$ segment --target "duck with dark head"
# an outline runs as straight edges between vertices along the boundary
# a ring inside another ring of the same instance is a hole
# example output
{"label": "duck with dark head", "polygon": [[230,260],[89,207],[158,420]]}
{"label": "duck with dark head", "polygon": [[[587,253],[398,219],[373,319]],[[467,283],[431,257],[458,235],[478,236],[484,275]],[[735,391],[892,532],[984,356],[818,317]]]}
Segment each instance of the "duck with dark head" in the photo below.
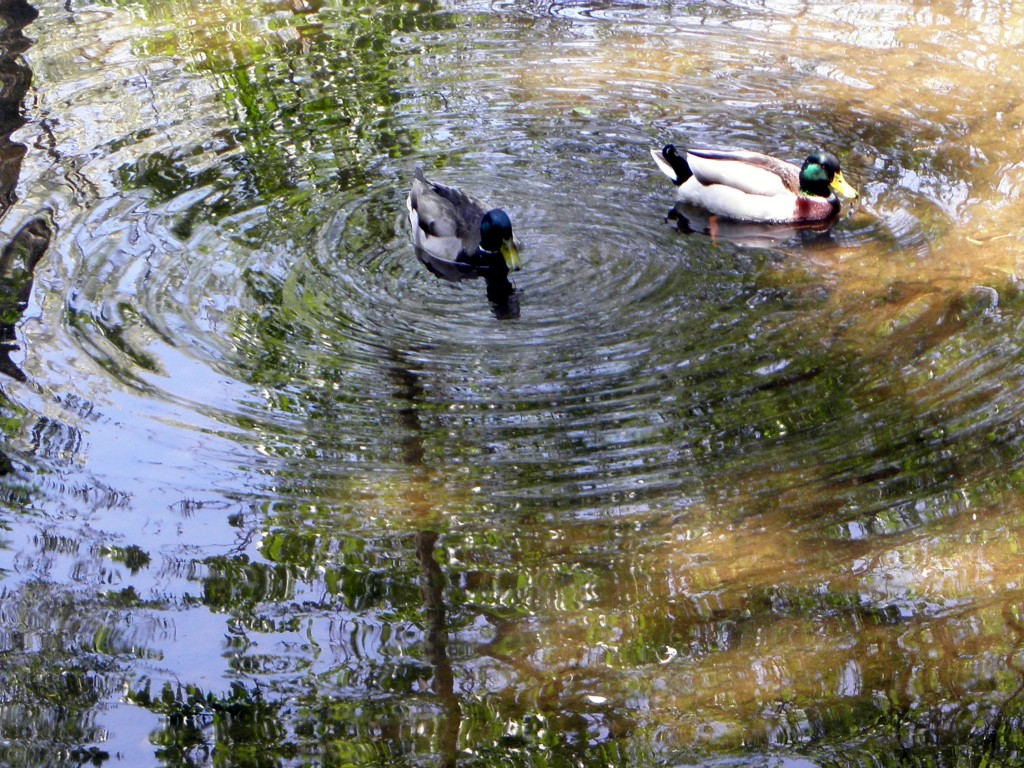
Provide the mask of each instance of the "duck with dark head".
{"label": "duck with dark head", "polygon": [[845,180],[838,160],[832,153],[820,150],[810,153],[801,167],[761,153],[739,150],[690,149],[681,154],[672,143],[659,150],[650,151],[659,168],[677,187],[677,201],[704,209],[728,220],[782,224],[828,221],[839,213],[841,198],[852,199],[858,197],[856,190]]}

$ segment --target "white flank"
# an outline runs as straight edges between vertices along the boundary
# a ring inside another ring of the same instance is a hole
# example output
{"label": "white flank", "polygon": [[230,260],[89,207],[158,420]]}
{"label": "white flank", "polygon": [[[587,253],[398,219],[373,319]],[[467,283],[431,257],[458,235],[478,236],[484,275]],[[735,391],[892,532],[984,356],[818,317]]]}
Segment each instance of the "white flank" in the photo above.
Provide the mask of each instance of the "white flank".
{"label": "white flank", "polygon": [[706,209],[710,212],[726,218],[745,221],[776,222],[789,222],[794,218],[796,196],[789,192],[771,195],[748,194],[736,188],[722,184],[703,185],[693,177],[679,187],[677,196],[680,201]]}
{"label": "white flank", "polygon": [[749,194],[771,196],[788,192],[781,178],[770,170],[738,161],[702,158],[688,153],[687,161],[695,177],[705,184],[716,184],[727,185]]}

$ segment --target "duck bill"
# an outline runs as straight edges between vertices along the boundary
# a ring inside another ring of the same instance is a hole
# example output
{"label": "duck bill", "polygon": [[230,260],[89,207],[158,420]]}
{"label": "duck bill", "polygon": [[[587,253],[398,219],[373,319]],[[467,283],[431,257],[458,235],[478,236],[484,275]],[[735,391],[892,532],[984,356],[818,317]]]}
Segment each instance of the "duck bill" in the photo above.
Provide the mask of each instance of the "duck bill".
{"label": "duck bill", "polygon": [[830,186],[836,194],[845,199],[855,199],[859,197],[858,193],[845,179],[841,171],[835,174]]}
{"label": "duck bill", "polygon": [[509,271],[519,271],[522,267],[522,263],[516,247],[512,239],[503,240],[500,251]]}

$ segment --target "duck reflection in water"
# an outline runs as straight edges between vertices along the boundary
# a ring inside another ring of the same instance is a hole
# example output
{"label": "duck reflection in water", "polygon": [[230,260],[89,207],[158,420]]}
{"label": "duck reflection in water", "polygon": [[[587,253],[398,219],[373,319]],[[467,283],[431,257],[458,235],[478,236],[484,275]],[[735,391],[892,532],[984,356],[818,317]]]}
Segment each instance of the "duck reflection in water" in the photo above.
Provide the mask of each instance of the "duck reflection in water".
{"label": "duck reflection in water", "polygon": [[462,263],[440,260],[421,248],[415,248],[417,257],[432,274],[444,281],[456,283],[466,280],[483,279],[486,285],[486,294],[495,317],[499,319],[517,319],[520,314],[519,294],[514,285],[509,279],[508,271],[504,264],[490,266],[470,265]]}
{"label": "duck reflection in water", "polygon": [[407,201],[412,239],[418,258],[436,277],[451,282],[481,278],[487,283],[487,295],[496,316],[501,319],[519,317],[519,302],[517,292],[508,278],[509,272],[520,270],[519,240],[514,236],[509,216],[501,208],[490,208],[477,199],[456,188],[427,180],[421,169],[417,169]]}
{"label": "duck reflection in water", "polygon": [[684,203],[677,203],[667,214],[667,221],[674,221],[679,231],[686,234],[694,233],[708,236],[715,240],[721,238],[740,246],[750,247],[771,248],[794,243],[814,243],[827,242],[832,239],[832,228],[837,218],[824,221],[778,224],[740,221],[720,217],[701,208]]}

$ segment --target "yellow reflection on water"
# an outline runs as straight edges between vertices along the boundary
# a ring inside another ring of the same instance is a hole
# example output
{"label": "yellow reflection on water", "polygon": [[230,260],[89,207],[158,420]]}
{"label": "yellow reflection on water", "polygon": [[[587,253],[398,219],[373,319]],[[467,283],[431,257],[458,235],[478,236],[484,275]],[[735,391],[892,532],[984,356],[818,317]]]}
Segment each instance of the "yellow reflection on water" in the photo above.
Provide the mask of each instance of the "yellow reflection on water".
{"label": "yellow reflection on water", "polygon": [[[722,12],[711,27],[695,16],[692,34],[670,33],[657,27],[596,27],[568,44],[534,34],[524,37],[515,76],[532,108],[565,110],[571,104],[595,112],[613,113],[626,109],[643,120],[668,118],[678,126],[678,134],[652,138],[686,143],[688,132],[703,128],[702,137],[714,133],[714,124],[756,120],[758,111],[789,102],[797,119],[807,104],[822,108],[855,137],[868,124],[872,133],[848,146],[831,147],[843,156],[848,175],[865,194],[845,215],[875,220],[901,241],[918,233],[926,240],[926,258],[904,259],[890,249],[863,243],[835,250],[827,266],[839,276],[834,300],[844,306],[897,281],[941,281],[951,297],[978,284],[999,286],[1021,271],[1024,159],[1024,10],[1020,3],[975,3],[871,2],[842,5],[818,2],[747,14]],[[769,124],[755,147],[753,134],[743,133],[749,146],[789,157],[801,151],[790,136],[772,136]],[[622,88],[635,88],[641,104],[622,104]],[[819,143],[810,125],[803,145]],[[652,169],[651,184],[660,183]]]}
{"label": "yellow reflection on water", "polygon": [[[682,742],[741,745],[756,736],[773,742],[808,738],[807,728],[858,698],[880,710],[925,708],[963,696],[1002,705],[1020,678],[1008,662],[1024,648],[1017,608],[1024,593],[1020,556],[1024,542],[1024,498],[1006,497],[1001,504],[946,518],[921,531],[913,530],[887,537],[844,541],[795,523],[788,507],[734,522],[687,529],[685,521],[664,530],[664,545],[631,561],[628,571],[592,580],[590,604],[548,605],[523,639],[524,665],[533,669],[538,681],[559,678],[566,697],[577,694],[619,695],[642,704],[643,718]],[[1007,678],[1010,687],[992,687],[994,679]]]}
{"label": "yellow reflection on water", "polygon": [[[630,570],[593,584],[594,601],[562,611],[550,605],[529,632],[547,651],[535,662],[589,690],[612,691],[624,685],[652,721],[684,742],[749,743],[752,726],[769,742],[806,740],[830,710],[856,697],[882,711],[926,707],[967,696],[999,708],[1024,678],[1012,662],[1024,645],[1017,608],[1023,595],[1024,500],[1012,493],[981,504],[949,497],[948,515],[928,514],[923,525],[890,524],[882,511],[869,523],[854,519],[833,526],[815,521],[834,515],[840,489],[825,478],[792,477],[776,508],[733,520],[719,510],[690,510],[685,518],[661,529],[664,545],[636,559]],[[680,126],[721,123],[759,110],[748,72],[767,58],[772,68],[764,80],[789,87],[762,98],[827,107],[852,143],[841,150],[847,177],[862,191],[862,200],[844,211],[841,225],[853,232],[828,248],[788,253],[794,276],[811,269],[828,287],[835,327],[822,329],[824,340],[846,339],[861,356],[893,353],[894,360],[915,360],[923,350],[934,349],[1011,291],[1024,270],[1024,5],[1013,2],[888,2],[840,4],[794,3],[792,13],[755,13],[685,38],[659,39],[657,30],[588,36],[552,67],[537,66],[550,54],[550,43],[525,51],[517,78],[535,110],[565,110],[568,93],[590,111],[615,111],[602,89],[605,83],[645,83],[657,102],[641,105],[653,122],[675,113]],[[914,401],[944,405],[951,396],[941,367],[969,357],[969,350],[937,352],[937,363],[907,367],[907,380],[885,383]],[[628,684],[611,671],[633,663],[643,656]],[[753,498],[738,491],[734,510]]]}

